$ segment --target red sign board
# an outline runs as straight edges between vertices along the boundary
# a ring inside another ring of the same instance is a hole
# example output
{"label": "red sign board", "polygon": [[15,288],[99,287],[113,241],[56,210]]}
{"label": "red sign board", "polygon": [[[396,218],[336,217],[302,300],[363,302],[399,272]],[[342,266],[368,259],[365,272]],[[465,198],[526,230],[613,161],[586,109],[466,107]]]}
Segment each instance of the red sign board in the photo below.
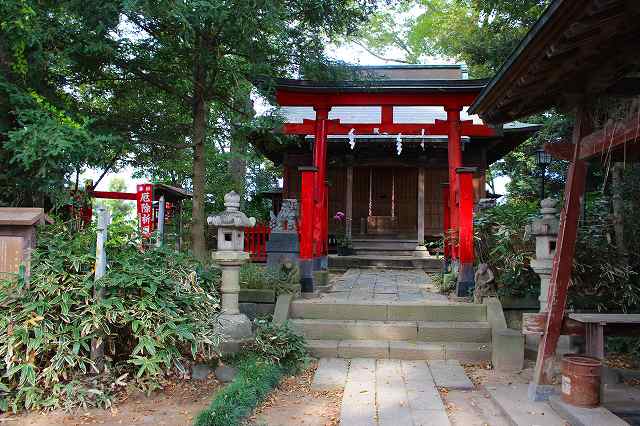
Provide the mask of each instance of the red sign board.
{"label": "red sign board", "polygon": [[149,238],[152,234],[154,225],[153,212],[153,184],[142,184],[137,186],[136,198],[137,202],[137,212],[139,220],[139,224],[141,233],[144,238]]}

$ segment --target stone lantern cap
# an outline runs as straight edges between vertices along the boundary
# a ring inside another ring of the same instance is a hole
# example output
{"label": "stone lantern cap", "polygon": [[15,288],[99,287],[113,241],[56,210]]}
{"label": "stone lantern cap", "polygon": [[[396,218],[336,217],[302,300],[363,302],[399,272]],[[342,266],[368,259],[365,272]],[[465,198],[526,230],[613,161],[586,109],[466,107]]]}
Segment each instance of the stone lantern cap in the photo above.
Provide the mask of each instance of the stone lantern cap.
{"label": "stone lantern cap", "polygon": [[217,215],[212,215],[207,218],[207,223],[212,226],[228,228],[236,228],[253,227],[256,223],[256,219],[253,217],[247,217],[243,212],[239,211],[240,199],[240,195],[233,191],[226,194],[224,198],[224,204],[226,208],[224,211]]}
{"label": "stone lantern cap", "polygon": [[557,216],[558,210],[556,206],[558,202],[556,199],[548,198],[541,201],[541,207],[540,212],[542,213],[542,217],[534,220],[526,226],[525,233],[530,236],[534,236],[557,235],[559,228],[559,220]]}

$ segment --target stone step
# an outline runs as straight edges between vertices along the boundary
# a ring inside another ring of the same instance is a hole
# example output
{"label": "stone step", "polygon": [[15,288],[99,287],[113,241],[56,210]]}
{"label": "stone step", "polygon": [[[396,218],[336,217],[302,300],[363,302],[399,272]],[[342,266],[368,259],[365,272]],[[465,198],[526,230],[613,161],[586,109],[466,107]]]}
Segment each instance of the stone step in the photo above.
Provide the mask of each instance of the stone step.
{"label": "stone step", "polygon": [[463,303],[445,303],[435,304],[407,303],[376,304],[340,302],[325,303],[300,300],[295,300],[291,303],[290,312],[290,318],[297,319],[359,320],[380,321],[402,321],[467,322],[486,321],[486,305]]}
{"label": "stone step", "polygon": [[434,257],[422,258],[411,256],[373,255],[357,255],[345,256],[329,255],[329,268],[333,269],[342,270],[353,268],[365,269],[369,268],[386,269],[421,269],[433,272],[442,270],[442,260]]}
{"label": "stone step", "polygon": [[470,362],[487,361],[491,359],[491,345],[487,343],[449,342],[387,341],[381,340],[307,340],[307,348],[310,354],[317,358],[362,358],[416,360],[444,360],[453,359],[463,362]]}
{"label": "stone step", "polygon": [[402,341],[453,342],[474,342],[485,343],[491,341],[491,331],[488,323],[483,321],[466,322],[404,321],[335,320],[319,319],[294,319],[289,322],[293,329],[308,339],[315,340],[369,340]]}
{"label": "stone step", "polygon": [[409,257],[414,255],[415,251],[414,249],[406,250],[401,249],[399,250],[382,250],[375,248],[354,248],[354,255],[359,256],[400,256]]}
{"label": "stone step", "polygon": [[403,250],[412,251],[417,247],[417,241],[405,240],[364,240],[352,239],[352,247],[356,250],[368,250],[391,251]]}

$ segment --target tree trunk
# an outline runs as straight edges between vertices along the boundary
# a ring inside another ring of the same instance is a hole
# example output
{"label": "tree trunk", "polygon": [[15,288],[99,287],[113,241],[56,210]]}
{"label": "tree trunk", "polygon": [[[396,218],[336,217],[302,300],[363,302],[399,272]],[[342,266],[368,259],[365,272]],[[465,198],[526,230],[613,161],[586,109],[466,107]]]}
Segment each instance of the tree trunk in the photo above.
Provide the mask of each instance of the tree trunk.
{"label": "tree trunk", "polygon": [[241,112],[234,113],[234,118],[235,123],[232,124],[234,128],[232,136],[230,149],[231,157],[229,163],[229,167],[234,189],[240,195],[243,202],[246,186],[246,181],[247,163],[246,159],[247,151],[247,142],[244,135],[240,134],[238,122],[246,121],[249,117],[254,116],[253,106],[249,92],[244,93],[240,90],[234,101],[234,109]]}
{"label": "tree trunk", "polygon": [[206,188],[205,179],[206,167],[205,142],[208,112],[208,105],[204,98],[204,94],[197,90],[195,91],[193,103],[193,130],[192,135],[194,148],[193,155],[193,173],[192,177],[193,191],[192,223],[191,227],[192,247],[193,255],[200,261],[204,263],[208,261],[206,242],[206,231],[205,202]]}
{"label": "tree trunk", "polygon": [[229,169],[233,184],[233,189],[244,198],[245,189],[246,171],[247,166],[246,157],[247,146],[245,140],[237,135],[233,135],[230,148],[231,157],[229,163]]}
{"label": "tree trunk", "polygon": [[613,219],[614,230],[616,242],[616,247],[619,255],[624,263],[628,263],[626,246],[624,236],[624,219],[623,180],[624,164],[620,162],[615,162],[612,168],[612,197]]}

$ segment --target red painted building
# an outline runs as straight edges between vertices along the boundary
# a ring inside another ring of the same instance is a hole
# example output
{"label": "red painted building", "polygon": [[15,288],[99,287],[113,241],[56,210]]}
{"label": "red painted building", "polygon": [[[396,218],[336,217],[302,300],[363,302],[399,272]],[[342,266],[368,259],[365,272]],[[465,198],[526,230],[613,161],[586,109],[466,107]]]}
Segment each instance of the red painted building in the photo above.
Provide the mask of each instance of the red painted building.
{"label": "red painted building", "polygon": [[301,259],[313,259],[313,269],[325,268],[330,236],[340,231],[332,219],[338,210],[346,214],[346,235],[352,239],[356,254],[399,255],[421,258],[428,256],[423,242],[440,238],[445,233],[451,235],[452,244],[445,248],[446,256],[460,263],[460,280],[473,285],[473,203],[486,196],[485,173],[490,164],[498,160],[528,137],[538,126],[512,123],[497,127],[488,127],[476,116],[469,116],[466,111],[486,85],[486,81],[466,79],[461,65],[411,65],[399,66],[357,67],[357,79],[340,81],[274,80],[276,100],[286,121],[282,132],[298,136],[298,143],[291,145],[256,144],[268,157],[283,166],[283,197],[301,199]]}

